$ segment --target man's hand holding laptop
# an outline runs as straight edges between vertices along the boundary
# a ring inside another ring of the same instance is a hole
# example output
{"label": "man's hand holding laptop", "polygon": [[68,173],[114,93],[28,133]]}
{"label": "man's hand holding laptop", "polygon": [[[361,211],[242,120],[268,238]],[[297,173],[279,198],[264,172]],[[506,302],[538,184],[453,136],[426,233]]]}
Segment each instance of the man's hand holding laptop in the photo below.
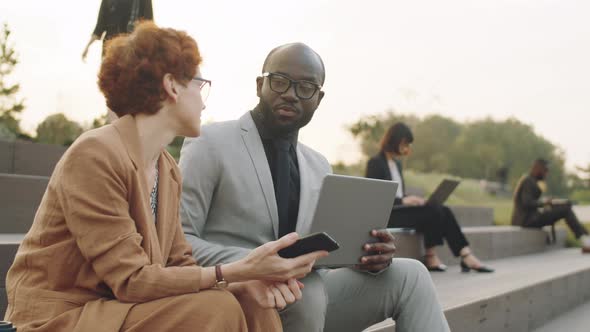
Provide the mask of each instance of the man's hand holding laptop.
{"label": "man's hand holding laptop", "polygon": [[388,230],[372,230],[371,235],[379,240],[378,242],[370,243],[365,244],[363,250],[369,254],[360,258],[361,263],[355,267],[358,269],[375,273],[389,267],[396,250],[394,243],[394,237]]}

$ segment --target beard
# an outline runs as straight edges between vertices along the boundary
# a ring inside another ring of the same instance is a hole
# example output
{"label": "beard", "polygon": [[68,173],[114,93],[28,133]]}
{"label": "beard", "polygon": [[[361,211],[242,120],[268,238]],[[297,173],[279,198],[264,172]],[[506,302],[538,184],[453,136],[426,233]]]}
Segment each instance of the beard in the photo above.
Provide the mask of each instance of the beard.
{"label": "beard", "polygon": [[270,105],[261,99],[260,100],[259,105],[260,111],[262,115],[264,125],[273,135],[280,136],[285,136],[297,131],[309,123],[313,117],[314,111],[308,112],[303,111],[299,109],[300,113],[300,117],[289,122],[281,122],[278,116]]}

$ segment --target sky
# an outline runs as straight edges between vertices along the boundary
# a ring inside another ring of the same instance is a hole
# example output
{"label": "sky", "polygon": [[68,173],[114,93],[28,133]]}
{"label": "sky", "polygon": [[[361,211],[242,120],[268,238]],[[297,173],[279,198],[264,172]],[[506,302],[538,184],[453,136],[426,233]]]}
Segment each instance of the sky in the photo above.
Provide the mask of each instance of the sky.
{"label": "sky", "polygon": [[[357,143],[345,128],[365,115],[382,113],[389,109],[420,116],[439,114],[461,121],[472,121],[488,117],[498,120],[514,117],[534,127],[535,131],[565,150],[567,168],[590,164],[590,145],[588,139],[590,120],[590,0],[414,0],[410,1],[390,0],[302,0],[292,1],[270,0],[217,0],[207,1],[185,0],[153,0],[154,18],[158,25],[186,31],[197,40],[204,59],[202,75],[214,82],[203,118],[206,122],[235,119],[256,105],[255,78],[259,75],[266,54],[274,47],[285,43],[299,41],[308,44],[322,56],[327,72],[324,90],[326,94],[311,123],[299,132],[301,141],[321,152],[332,162],[355,162],[361,157]],[[22,114],[21,127],[31,132],[47,115],[62,112],[75,121],[88,123],[105,112],[105,102],[96,85],[101,49],[100,41],[92,45],[86,64],[81,59],[81,54],[94,28],[100,4],[98,0],[54,0],[50,1],[0,0],[0,22],[8,22],[20,61],[11,79],[21,84],[20,96],[26,99],[26,109]]]}

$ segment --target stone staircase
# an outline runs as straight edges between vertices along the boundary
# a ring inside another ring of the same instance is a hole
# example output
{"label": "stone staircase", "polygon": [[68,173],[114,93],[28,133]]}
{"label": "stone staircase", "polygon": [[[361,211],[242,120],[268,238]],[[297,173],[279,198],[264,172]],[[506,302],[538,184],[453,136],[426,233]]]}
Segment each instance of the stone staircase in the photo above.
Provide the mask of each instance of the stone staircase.
{"label": "stone staircase", "polygon": [[[590,257],[581,255],[579,249],[556,249],[541,253],[506,258],[485,262],[497,269],[493,274],[460,273],[459,268],[455,267],[444,273],[432,274],[438,297],[442,304],[451,329],[455,332],[522,331],[533,331],[570,310],[590,302]],[[370,328],[366,332],[386,331],[390,332],[395,331],[394,321],[387,320]]]}
{"label": "stone staircase", "polygon": [[0,284],[0,319],[4,317],[7,303],[5,287],[6,274],[13,261],[19,245],[25,234],[29,229],[33,221],[35,213],[47,186],[48,181],[55,165],[66,149],[60,146],[33,143],[20,141],[12,142],[0,140]]}
{"label": "stone staircase", "polygon": [[8,270],[11,266],[20,243],[23,238],[24,234],[0,234],[0,321],[4,316],[4,312],[5,314],[7,304],[6,291],[6,274]]}
{"label": "stone staircase", "polygon": [[[443,261],[451,267],[446,273],[431,273],[439,297],[452,331],[459,332],[533,331],[537,329],[545,330],[543,325],[554,320],[567,312],[590,302],[590,255],[581,255],[579,249],[565,249],[567,230],[562,227],[556,227],[556,243],[550,243],[550,228],[540,229],[526,229],[510,226],[493,226],[493,213],[477,211],[481,208],[471,207],[471,214],[460,211],[461,207],[453,209],[474,252],[488,265],[496,269],[493,274],[461,273],[458,265],[459,260],[452,256],[447,246],[437,248],[437,252]],[[420,259],[424,255],[422,235],[408,229],[391,229],[396,239],[397,252],[396,256]],[[395,332],[395,324],[391,319],[368,328],[365,332]],[[479,219],[476,221],[468,220],[469,217]]]}

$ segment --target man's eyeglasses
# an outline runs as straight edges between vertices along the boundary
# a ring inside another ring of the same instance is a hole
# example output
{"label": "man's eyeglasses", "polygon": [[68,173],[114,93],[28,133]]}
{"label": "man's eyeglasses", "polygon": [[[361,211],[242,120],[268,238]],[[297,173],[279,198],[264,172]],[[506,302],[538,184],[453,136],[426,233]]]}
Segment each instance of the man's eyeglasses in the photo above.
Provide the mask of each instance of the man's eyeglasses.
{"label": "man's eyeglasses", "polygon": [[282,94],[286,92],[294,85],[295,91],[298,98],[306,100],[312,98],[322,87],[322,86],[312,82],[303,80],[294,80],[282,74],[265,72],[261,76],[269,78],[270,86],[271,90],[277,93]]}
{"label": "man's eyeglasses", "polygon": [[199,87],[200,89],[203,102],[204,103],[207,99],[209,95],[211,87],[212,82],[210,80],[204,79],[200,77],[195,77],[191,79],[201,83],[200,84]]}

